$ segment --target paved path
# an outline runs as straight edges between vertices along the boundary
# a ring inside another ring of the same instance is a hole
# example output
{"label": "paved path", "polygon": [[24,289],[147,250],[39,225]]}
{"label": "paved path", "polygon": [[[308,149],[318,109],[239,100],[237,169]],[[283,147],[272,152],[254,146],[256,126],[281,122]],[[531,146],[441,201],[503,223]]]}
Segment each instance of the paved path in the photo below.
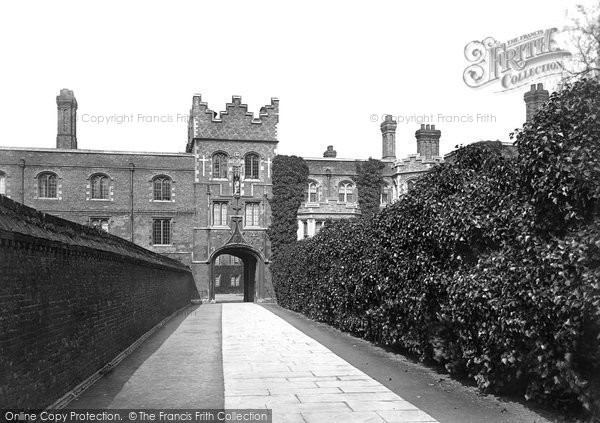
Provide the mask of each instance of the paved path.
{"label": "paved path", "polygon": [[433,418],[348,363],[314,340],[264,308],[251,303],[223,304],[222,326],[223,330],[223,361],[225,392],[225,408],[272,408],[274,422],[406,422],[436,422]]}
{"label": "paved path", "polygon": [[177,315],[107,374],[75,400],[70,403],[67,408],[190,408],[223,409],[223,381],[221,347],[221,305],[190,307]]}
{"label": "paved path", "polygon": [[388,357],[377,347],[273,305],[264,306],[246,303],[225,303],[190,307],[170,321],[116,367],[70,404],[68,408],[193,408],[199,409],[268,408],[273,409],[273,422],[482,422],[546,422],[539,415],[515,403],[504,403],[481,396],[457,383],[440,387],[430,383],[441,376],[417,364],[409,364]]}

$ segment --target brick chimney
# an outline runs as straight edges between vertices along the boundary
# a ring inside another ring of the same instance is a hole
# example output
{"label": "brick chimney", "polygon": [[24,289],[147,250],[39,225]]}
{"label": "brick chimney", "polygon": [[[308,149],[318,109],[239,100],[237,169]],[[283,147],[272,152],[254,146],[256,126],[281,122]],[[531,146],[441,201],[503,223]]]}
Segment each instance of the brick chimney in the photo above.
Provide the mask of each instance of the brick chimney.
{"label": "brick chimney", "polygon": [[56,97],[58,113],[57,144],[57,149],[77,149],[76,127],[77,113],[77,103],[73,91],[66,89],[61,89],[59,96]]}
{"label": "brick chimney", "polygon": [[381,124],[380,128],[382,133],[382,160],[396,160],[395,149],[395,135],[397,126],[397,122],[393,118],[391,115],[386,115],[384,120]]}
{"label": "brick chimney", "polygon": [[549,98],[549,92],[543,88],[543,84],[541,83],[536,84],[532,84],[530,90],[524,94],[524,100],[526,104],[526,122],[530,122],[543,105]]}
{"label": "brick chimney", "polygon": [[427,159],[431,159],[433,157],[439,156],[439,140],[441,136],[441,131],[435,129],[435,125],[429,125],[421,124],[421,128],[417,130],[415,134],[417,141],[417,153],[423,156]]}
{"label": "brick chimney", "polygon": [[332,145],[328,146],[326,151],[323,153],[323,157],[326,158],[335,158],[337,157],[337,153],[336,150],[334,150]]}

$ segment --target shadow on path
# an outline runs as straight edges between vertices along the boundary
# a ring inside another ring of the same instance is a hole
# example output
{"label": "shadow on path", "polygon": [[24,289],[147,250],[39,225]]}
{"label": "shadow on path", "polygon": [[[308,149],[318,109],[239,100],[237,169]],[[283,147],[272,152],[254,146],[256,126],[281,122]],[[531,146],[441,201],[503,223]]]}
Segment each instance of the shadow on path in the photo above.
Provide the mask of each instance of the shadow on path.
{"label": "shadow on path", "polygon": [[[133,352],[66,407],[78,409],[85,408],[94,408],[98,409],[139,407],[150,408],[180,408],[184,406],[208,408],[223,408],[223,380],[221,346],[221,306],[213,304],[191,306],[181,311],[143,343]],[[197,389],[205,380],[209,380],[206,389]]]}

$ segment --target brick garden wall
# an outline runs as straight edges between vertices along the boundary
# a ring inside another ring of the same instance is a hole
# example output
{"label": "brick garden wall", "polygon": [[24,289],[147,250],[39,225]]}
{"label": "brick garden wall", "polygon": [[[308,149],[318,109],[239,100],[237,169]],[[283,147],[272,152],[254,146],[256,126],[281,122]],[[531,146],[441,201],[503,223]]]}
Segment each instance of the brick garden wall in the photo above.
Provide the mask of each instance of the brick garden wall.
{"label": "brick garden wall", "polygon": [[13,407],[38,408],[48,406],[111,360],[150,328],[198,296],[190,269],[179,262],[151,252],[115,236],[39,212],[0,196],[0,408]]}

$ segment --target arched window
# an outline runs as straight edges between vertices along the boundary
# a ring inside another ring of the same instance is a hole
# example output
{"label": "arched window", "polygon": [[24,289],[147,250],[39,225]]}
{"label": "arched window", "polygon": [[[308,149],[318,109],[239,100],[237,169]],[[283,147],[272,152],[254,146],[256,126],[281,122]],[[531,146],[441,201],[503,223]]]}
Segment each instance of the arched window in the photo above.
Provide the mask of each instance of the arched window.
{"label": "arched window", "polygon": [[245,172],[245,179],[259,179],[259,166],[260,160],[258,155],[253,153],[245,155],[245,166],[244,164]]}
{"label": "arched window", "polygon": [[308,192],[307,201],[310,203],[316,203],[319,201],[318,198],[318,186],[316,182],[312,181],[310,181],[308,185]]}
{"label": "arched window", "polygon": [[381,198],[380,200],[381,204],[388,204],[389,202],[389,189],[387,184],[383,184],[382,187],[381,194]]}
{"label": "arched window", "polygon": [[222,153],[215,153],[212,158],[212,177],[216,178],[227,179],[227,170],[228,158],[226,154]]}
{"label": "arched window", "polygon": [[91,199],[109,199],[109,179],[107,175],[102,174],[92,175],[90,183],[91,183]]}
{"label": "arched window", "polygon": [[0,194],[2,195],[6,195],[6,174],[2,172],[0,172]]}
{"label": "arched window", "polygon": [[38,198],[57,198],[57,175],[53,173],[49,172],[45,172],[38,175]]}
{"label": "arched window", "polygon": [[166,176],[158,176],[153,179],[153,199],[156,201],[171,201],[171,179]]}
{"label": "arched window", "polygon": [[350,182],[342,182],[339,186],[339,202],[344,202],[349,203],[353,202],[353,190],[354,188],[352,183]]}

